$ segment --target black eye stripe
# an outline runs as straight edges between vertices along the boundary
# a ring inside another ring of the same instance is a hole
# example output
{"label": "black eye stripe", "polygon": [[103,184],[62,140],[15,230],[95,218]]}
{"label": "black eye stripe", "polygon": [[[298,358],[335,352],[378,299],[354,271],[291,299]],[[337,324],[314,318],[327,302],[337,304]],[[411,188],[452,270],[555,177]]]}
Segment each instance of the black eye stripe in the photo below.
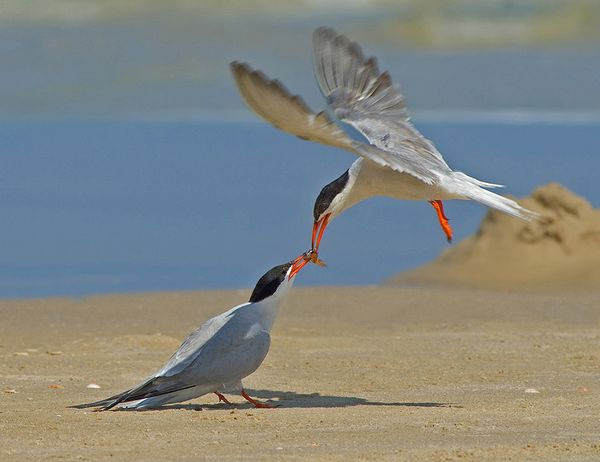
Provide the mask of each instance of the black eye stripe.
{"label": "black eye stripe", "polygon": [[250,303],[255,303],[261,301],[274,294],[279,286],[285,279],[287,272],[293,263],[290,262],[285,264],[279,265],[271,269],[260,278],[255,287],[249,300]]}
{"label": "black eye stripe", "polygon": [[349,180],[349,171],[347,170],[338,178],[324,187],[316,199],[314,207],[314,220],[317,221],[322,214],[327,210],[333,200],[346,186]]}

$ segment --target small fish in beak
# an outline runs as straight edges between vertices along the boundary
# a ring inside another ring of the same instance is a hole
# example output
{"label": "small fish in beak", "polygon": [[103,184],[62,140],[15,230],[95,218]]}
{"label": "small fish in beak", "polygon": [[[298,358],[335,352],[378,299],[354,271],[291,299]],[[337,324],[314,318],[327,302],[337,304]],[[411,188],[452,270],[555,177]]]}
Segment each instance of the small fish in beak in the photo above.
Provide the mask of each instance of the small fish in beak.
{"label": "small fish in beak", "polygon": [[326,267],[326,263],[318,258],[318,251],[314,250],[310,250],[305,252],[299,256],[292,262],[292,266],[288,278],[290,279],[296,275],[306,264],[311,263],[315,264],[322,267]]}

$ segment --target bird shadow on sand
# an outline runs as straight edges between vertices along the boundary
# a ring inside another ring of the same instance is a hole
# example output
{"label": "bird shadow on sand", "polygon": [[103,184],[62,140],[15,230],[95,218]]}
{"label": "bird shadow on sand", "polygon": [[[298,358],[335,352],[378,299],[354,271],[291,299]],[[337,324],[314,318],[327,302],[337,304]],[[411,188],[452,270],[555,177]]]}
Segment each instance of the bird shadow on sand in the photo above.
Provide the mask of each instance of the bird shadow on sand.
{"label": "bird shadow on sand", "polygon": [[[386,402],[370,401],[364,398],[326,395],[322,395],[318,393],[304,394],[287,391],[279,391],[246,389],[247,393],[251,396],[275,407],[284,409],[289,408],[335,408],[357,406],[382,406],[405,407],[438,408],[461,408],[462,406],[449,403],[437,402]],[[235,403],[229,404],[220,402],[213,404],[180,404],[164,405],[153,409],[155,410],[216,410],[239,409],[254,409],[253,405],[249,403],[236,401]],[[121,409],[126,411],[129,409]]]}

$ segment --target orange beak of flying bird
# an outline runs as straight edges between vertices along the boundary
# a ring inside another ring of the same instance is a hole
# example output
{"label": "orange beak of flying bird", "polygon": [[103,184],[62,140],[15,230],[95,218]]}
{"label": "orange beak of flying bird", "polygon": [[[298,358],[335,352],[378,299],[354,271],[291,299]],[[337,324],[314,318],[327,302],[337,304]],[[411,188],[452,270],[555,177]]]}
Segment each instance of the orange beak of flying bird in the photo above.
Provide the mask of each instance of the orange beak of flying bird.
{"label": "orange beak of flying bird", "polygon": [[321,240],[323,236],[325,230],[328,224],[329,220],[331,214],[329,213],[324,215],[318,220],[314,222],[312,234],[311,247],[311,251],[318,253]]}

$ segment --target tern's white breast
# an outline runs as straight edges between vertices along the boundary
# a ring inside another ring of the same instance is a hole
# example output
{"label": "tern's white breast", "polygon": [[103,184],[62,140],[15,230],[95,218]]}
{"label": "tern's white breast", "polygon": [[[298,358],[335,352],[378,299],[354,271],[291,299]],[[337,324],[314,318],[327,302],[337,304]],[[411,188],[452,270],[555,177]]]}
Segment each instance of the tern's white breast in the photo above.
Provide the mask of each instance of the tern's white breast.
{"label": "tern's white breast", "polygon": [[424,200],[453,199],[458,197],[437,186],[429,185],[421,181],[412,175],[395,171],[387,167],[381,166],[371,161],[361,158],[356,161],[352,167],[357,169],[357,174],[356,179],[348,195],[348,202],[352,205],[373,196],[383,196],[406,200]]}

